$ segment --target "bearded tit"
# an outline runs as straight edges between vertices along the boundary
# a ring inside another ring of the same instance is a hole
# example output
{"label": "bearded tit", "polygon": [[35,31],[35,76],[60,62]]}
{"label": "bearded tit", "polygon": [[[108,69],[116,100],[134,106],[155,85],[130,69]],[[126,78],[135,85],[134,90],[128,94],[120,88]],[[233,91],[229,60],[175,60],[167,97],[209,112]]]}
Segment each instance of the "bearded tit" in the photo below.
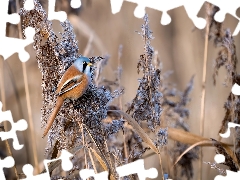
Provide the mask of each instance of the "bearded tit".
{"label": "bearded tit", "polygon": [[69,98],[75,100],[82,96],[85,92],[91,80],[91,69],[92,63],[90,63],[90,60],[86,57],[81,56],[68,68],[62,77],[58,84],[56,92],[57,93],[57,97],[56,104],[50,116],[49,116],[47,124],[45,130],[43,134],[43,138],[46,136],[52,125],[65,99]]}

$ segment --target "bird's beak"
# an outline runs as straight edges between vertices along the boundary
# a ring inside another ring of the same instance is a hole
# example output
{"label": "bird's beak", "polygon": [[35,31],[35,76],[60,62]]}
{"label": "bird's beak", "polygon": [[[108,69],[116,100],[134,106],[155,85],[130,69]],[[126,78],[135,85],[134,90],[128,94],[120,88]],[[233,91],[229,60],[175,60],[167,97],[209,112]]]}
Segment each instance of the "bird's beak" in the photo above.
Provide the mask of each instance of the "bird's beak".
{"label": "bird's beak", "polygon": [[93,64],[92,63],[88,63],[88,66],[92,66]]}

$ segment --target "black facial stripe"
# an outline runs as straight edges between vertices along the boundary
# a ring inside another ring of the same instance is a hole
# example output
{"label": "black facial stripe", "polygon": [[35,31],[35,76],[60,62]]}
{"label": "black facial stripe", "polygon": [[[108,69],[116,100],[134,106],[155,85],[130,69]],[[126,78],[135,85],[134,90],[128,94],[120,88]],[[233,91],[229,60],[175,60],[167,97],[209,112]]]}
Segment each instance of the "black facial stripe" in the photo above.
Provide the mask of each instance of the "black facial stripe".
{"label": "black facial stripe", "polygon": [[87,63],[85,61],[83,64],[83,72],[84,72],[87,66]]}

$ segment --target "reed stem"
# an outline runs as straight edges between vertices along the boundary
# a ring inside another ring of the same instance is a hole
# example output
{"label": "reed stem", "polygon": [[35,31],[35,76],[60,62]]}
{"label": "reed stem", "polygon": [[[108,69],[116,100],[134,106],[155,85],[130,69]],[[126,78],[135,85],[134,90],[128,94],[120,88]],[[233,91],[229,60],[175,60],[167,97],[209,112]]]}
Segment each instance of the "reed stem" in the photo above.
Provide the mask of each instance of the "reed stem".
{"label": "reed stem", "polygon": [[[205,106],[206,88],[206,79],[207,63],[208,45],[209,27],[209,23],[207,20],[206,27],[205,39],[204,52],[203,70],[202,79],[202,84],[201,101],[201,105],[200,122],[200,136],[203,136],[204,132],[204,126],[205,110]],[[199,165],[199,180],[202,180],[202,167],[203,155],[202,148],[200,148]]]}
{"label": "reed stem", "polygon": [[[30,100],[30,96],[28,84],[26,65],[25,62],[22,62],[22,66],[23,72],[24,82],[26,98],[27,105],[28,117],[29,120],[28,120],[31,137],[33,155],[34,163],[34,165],[37,171],[37,174],[41,172],[40,171],[38,164],[37,150],[35,133],[34,124],[33,126],[32,112]],[[18,25],[18,31],[20,40],[21,39],[23,39],[22,33],[21,22],[21,20]],[[16,0],[16,6],[18,12],[20,9],[19,0]]]}

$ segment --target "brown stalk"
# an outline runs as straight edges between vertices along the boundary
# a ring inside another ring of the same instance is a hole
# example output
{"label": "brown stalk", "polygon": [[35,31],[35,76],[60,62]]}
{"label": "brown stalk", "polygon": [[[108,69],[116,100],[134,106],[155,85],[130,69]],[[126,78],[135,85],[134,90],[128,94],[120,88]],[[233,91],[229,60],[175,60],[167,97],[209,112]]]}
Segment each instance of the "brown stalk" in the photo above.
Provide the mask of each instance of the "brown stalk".
{"label": "brown stalk", "polygon": [[[83,125],[80,124],[80,122],[78,122],[79,128],[81,129],[82,133],[82,139],[83,143],[82,141],[83,145],[84,146],[85,146],[85,141],[84,134]],[[88,168],[87,158],[86,149],[85,148],[82,150],[84,150],[85,164],[85,165],[88,170],[89,166]],[[87,179],[89,180],[89,178]]]}
{"label": "brown stalk", "polygon": [[200,145],[205,146],[207,145],[212,146],[212,141],[210,140],[205,140],[198,142],[192,145],[188,148],[178,157],[173,166],[175,166],[182,157],[188,152],[195,147]]}
{"label": "brown stalk", "polygon": [[159,159],[161,168],[162,175],[162,179],[164,180],[163,173],[161,157],[161,153],[160,152],[154,144],[150,138],[140,126],[132,117],[125,113],[121,111],[117,110],[111,110],[112,112],[116,112],[122,115],[133,128],[133,129],[142,139],[156,154],[158,154]]}
{"label": "brown stalk", "polygon": [[90,158],[94,169],[95,174],[97,174],[97,171],[96,166],[93,159],[91,151],[88,151],[89,155]]}
{"label": "brown stalk", "polygon": [[[201,104],[200,122],[200,135],[203,136],[204,132],[204,125],[205,107],[205,103],[206,85],[206,80],[207,62],[208,45],[209,29],[209,23],[207,19],[206,21],[206,27],[205,40],[204,51],[204,55],[203,68],[202,81]],[[199,164],[199,178],[197,179],[201,180],[202,178],[202,159],[203,153],[201,148],[200,147]]]}
{"label": "brown stalk", "polygon": [[105,171],[108,171],[108,167],[106,165],[104,161],[101,157],[93,148],[89,147],[89,148],[97,159],[100,164]]}
{"label": "brown stalk", "polygon": [[208,140],[209,139],[201,136],[199,136],[194,134],[183,130],[181,129],[172,128],[168,127],[168,137],[171,139],[182,143],[191,145],[204,140]]}
{"label": "brown stalk", "polygon": [[[5,111],[6,103],[5,96],[4,75],[3,68],[4,70],[3,65],[4,63],[3,62],[4,60],[1,55],[0,64],[0,73],[1,71],[0,78],[1,78],[0,81],[1,85],[0,83],[1,87],[1,95],[2,107],[2,111]],[[5,144],[9,155],[12,156],[12,154],[8,140],[5,140]],[[7,130],[8,129],[7,127],[7,123],[5,120],[2,124],[3,124],[2,128],[4,132],[6,127]],[[14,169],[16,177],[18,178],[18,174],[15,166],[14,165]]]}
{"label": "brown stalk", "polygon": [[[25,89],[26,99],[27,104],[28,116],[29,122],[28,120],[30,131],[31,137],[31,141],[33,145],[32,148],[34,161],[34,165],[36,169],[37,173],[37,175],[40,171],[38,164],[37,150],[36,143],[35,131],[33,123],[32,114],[32,112],[30,100],[30,96],[28,84],[27,73],[26,66],[25,62],[22,62],[23,73]],[[18,26],[19,38],[22,39],[23,39],[21,26],[21,22],[19,22]],[[19,0],[16,0],[16,7],[19,12],[20,7],[19,2]]]}
{"label": "brown stalk", "polygon": [[103,162],[104,162],[107,168],[109,173],[109,177],[111,177],[112,175],[113,179],[115,179],[112,173],[113,173],[112,169],[106,157],[100,148],[98,144],[95,140],[88,128],[86,126],[83,128],[85,128],[88,133],[88,134],[91,138],[96,146],[102,157],[101,160],[103,157]]}
{"label": "brown stalk", "polygon": [[[104,161],[101,157],[93,148],[89,147],[89,148],[93,153],[95,157],[96,157],[100,164],[103,168],[104,170],[109,172],[108,169],[108,167],[107,167],[105,162]],[[115,180],[115,177],[114,179],[113,174],[110,174],[110,180]]]}
{"label": "brown stalk", "polygon": [[[13,157],[13,156],[8,140],[5,140],[5,144],[7,149],[7,153],[8,151],[9,156]],[[14,172],[17,179],[19,178],[18,173],[16,168],[16,164],[14,164],[13,168],[14,166]],[[2,131],[6,132],[5,131],[4,125],[2,126],[0,126],[0,130],[1,129],[0,131]]]}
{"label": "brown stalk", "polygon": [[221,144],[227,153],[232,159],[237,166],[239,170],[240,168],[240,164],[239,164],[235,154],[228,145],[221,143]]}
{"label": "brown stalk", "polygon": [[[174,128],[168,127],[168,137],[173,140],[176,141],[180,142],[185,144],[192,145],[199,142],[203,141],[207,141],[210,139],[205,137],[204,137],[185,131],[181,129]],[[148,139],[145,141],[150,147],[154,152],[158,154],[158,149],[153,147],[152,147],[146,142],[150,141],[150,145],[152,141],[144,131],[134,119],[133,119],[127,114],[119,110],[107,110],[109,111],[121,114],[129,123],[132,127],[128,126],[128,128],[129,128],[137,132],[137,133],[140,132],[139,135],[144,141],[144,139]],[[211,146],[208,144],[200,144],[200,146]],[[229,146],[231,146],[233,145],[227,144],[225,145]],[[142,138],[142,136],[145,136],[145,133],[147,137],[144,137]],[[142,129],[139,129],[140,127]],[[130,119],[127,119],[128,118]],[[141,135],[140,134],[141,132]],[[212,147],[212,144],[211,145]]]}
{"label": "brown stalk", "polygon": [[140,126],[132,117],[125,113],[121,111],[117,110],[112,110],[110,111],[115,112],[121,114],[133,128],[134,131],[137,132],[137,133],[142,139],[145,143],[147,143],[150,148],[157,154],[159,154],[160,153],[150,138]]}
{"label": "brown stalk", "polygon": [[[0,74],[1,72],[0,77],[1,94],[2,108],[2,111],[5,111],[6,104],[5,93],[4,76],[4,72],[3,70],[4,70],[3,66],[4,64],[4,60],[2,56],[1,55],[0,62]],[[5,122],[4,125],[7,130],[6,124]]]}

